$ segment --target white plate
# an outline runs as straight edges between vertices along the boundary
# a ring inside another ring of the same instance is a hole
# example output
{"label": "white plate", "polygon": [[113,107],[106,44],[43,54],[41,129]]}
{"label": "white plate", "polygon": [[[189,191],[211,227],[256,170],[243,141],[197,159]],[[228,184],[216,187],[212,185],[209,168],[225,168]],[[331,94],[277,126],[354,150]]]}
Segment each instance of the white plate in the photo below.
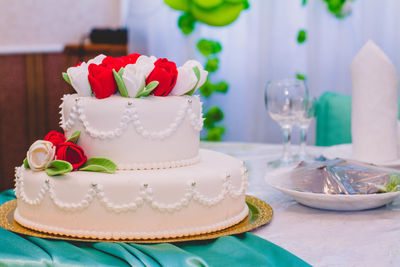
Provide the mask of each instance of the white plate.
{"label": "white plate", "polygon": [[[337,145],[329,147],[323,150],[322,155],[327,158],[330,159],[338,158],[349,159],[353,159],[352,154],[352,144],[344,144],[340,145]],[[380,166],[398,168],[400,167],[400,159],[398,159],[393,161],[381,163],[370,163]]]}
{"label": "white plate", "polygon": [[291,189],[288,183],[289,175],[285,176],[281,172],[279,176],[274,174],[266,174],[266,182],[271,186],[281,191],[282,192],[291,196],[298,202],[304,205],[314,208],[339,211],[355,211],[375,208],[383,206],[391,202],[400,195],[400,191],[394,192],[376,194],[354,195],[336,195],[302,192]]}

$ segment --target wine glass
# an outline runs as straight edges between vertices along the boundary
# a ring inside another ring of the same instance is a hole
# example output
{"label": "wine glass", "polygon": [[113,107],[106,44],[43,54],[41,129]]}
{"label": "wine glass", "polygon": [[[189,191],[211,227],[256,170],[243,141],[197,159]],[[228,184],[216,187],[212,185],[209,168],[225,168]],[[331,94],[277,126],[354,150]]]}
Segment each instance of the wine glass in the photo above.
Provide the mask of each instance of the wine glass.
{"label": "wine glass", "polygon": [[315,97],[309,97],[308,94],[305,102],[304,100],[304,111],[303,116],[298,118],[297,125],[299,127],[300,133],[300,145],[298,155],[295,157],[300,161],[310,161],[314,160],[314,157],[310,155],[306,152],[306,148],[307,136],[308,129],[313,120],[315,116],[317,100]]}
{"label": "wine glass", "polygon": [[304,117],[304,108],[308,93],[303,81],[296,79],[286,79],[282,80],[278,80],[268,81],[265,92],[265,102],[267,110],[272,119],[278,122],[282,128],[283,136],[283,150],[282,157],[279,159],[268,163],[269,166],[276,168],[290,165],[294,163],[294,160],[291,153],[291,134],[293,125],[297,123],[300,118]]}

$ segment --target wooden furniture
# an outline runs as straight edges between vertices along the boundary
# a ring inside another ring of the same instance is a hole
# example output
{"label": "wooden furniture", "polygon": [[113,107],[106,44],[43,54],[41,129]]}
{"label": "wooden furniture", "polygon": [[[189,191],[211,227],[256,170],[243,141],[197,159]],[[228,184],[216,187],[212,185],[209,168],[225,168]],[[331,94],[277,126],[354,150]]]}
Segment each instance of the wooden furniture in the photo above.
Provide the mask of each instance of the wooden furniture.
{"label": "wooden furniture", "polygon": [[111,56],[121,56],[127,54],[127,45],[93,45],[88,44],[84,45],[67,45],[62,53],[44,53],[0,55],[0,191],[13,187],[14,173],[14,167],[21,164],[29,147],[35,140],[42,139],[48,131],[53,130],[62,131],[59,126],[59,111],[60,99],[64,94],[73,92],[72,88],[63,80],[61,73],[71,66],[75,65],[81,60],[87,60],[101,53]]}
{"label": "wooden furniture", "polygon": [[128,51],[127,50],[127,45],[121,45],[99,44],[73,44],[65,46],[64,52],[66,56],[66,66],[74,66],[78,62],[83,61],[87,61],[90,59],[95,57],[100,54],[104,54],[110,56],[118,57],[122,56],[127,55]]}

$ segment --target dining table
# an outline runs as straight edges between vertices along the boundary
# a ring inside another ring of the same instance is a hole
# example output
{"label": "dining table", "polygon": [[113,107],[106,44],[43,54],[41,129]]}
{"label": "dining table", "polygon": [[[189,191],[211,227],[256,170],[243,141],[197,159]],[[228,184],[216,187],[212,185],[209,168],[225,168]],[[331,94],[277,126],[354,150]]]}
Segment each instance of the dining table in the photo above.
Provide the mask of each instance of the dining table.
{"label": "dining table", "polygon": [[[333,211],[311,208],[297,203],[292,197],[281,192],[270,186],[267,181],[269,171],[274,171],[268,167],[267,163],[280,157],[282,152],[282,145],[276,144],[242,143],[226,142],[217,143],[205,142],[200,145],[205,148],[223,152],[245,161],[249,172],[249,186],[246,193],[263,200],[273,208],[274,214],[270,223],[251,232],[285,249],[314,266],[400,266],[400,197],[396,198],[392,203],[375,209],[356,211]],[[317,157],[323,154],[327,147],[307,146],[307,152],[311,155]],[[299,147],[293,145],[291,151],[295,154]]]}
{"label": "dining table", "polygon": [[[201,142],[201,148],[223,152],[244,161],[248,170],[249,186],[246,194],[263,200],[273,208],[273,216],[269,223],[243,235],[222,237],[213,241],[187,243],[161,244],[154,246],[135,244],[110,244],[99,242],[92,245],[87,245],[77,242],[69,242],[47,241],[39,238],[19,236],[0,228],[0,266],[4,265],[29,266],[32,262],[37,266],[49,265],[60,266],[67,264],[98,265],[102,262],[104,266],[123,266],[119,263],[131,265],[136,262],[142,266],[153,266],[150,262],[158,261],[157,266],[163,266],[162,261],[168,265],[199,266],[243,266],[311,266],[400,266],[400,198],[396,198],[392,203],[378,208],[360,211],[332,211],[312,208],[299,204],[290,196],[279,191],[268,184],[268,174],[271,170],[267,163],[280,157],[282,152],[282,145],[276,144],[225,142]],[[316,157],[323,154],[326,147],[308,146],[306,152]],[[0,194],[6,200],[16,198],[10,190]],[[295,154],[299,146],[291,146]],[[175,261],[179,256],[182,260],[179,264]]]}

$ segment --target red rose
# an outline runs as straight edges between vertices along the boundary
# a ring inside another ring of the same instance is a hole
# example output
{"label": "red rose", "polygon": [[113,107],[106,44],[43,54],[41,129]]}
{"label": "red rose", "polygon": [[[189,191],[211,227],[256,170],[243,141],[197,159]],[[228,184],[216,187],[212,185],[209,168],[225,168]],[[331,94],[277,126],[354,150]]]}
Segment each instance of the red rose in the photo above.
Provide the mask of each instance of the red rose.
{"label": "red rose", "polygon": [[137,53],[133,53],[127,56],[122,56],[121,58],[124,63],[123,67],[124,67],[129,64],[135,64],[137,60],[141,55]]}
{"label": "red rose", "polygon": [[60,144],[60,145],[56,153],[56,159],[59,160],[63,160],[68,162],[72,164],[74,170],[75,169],[76,169],[83,165],[87,160],[87,158],[82,148],[79,146],[71,142],[67,142]]}
{"label": "red rose", "polygon": [[91,63],[88,68],[89,73],[88,78],[91,88],[96,97],[100,99],[108,97],[115,93],[117,89],[117,85],[114,79],[113,72],[112,70],[115,69],[117,72],[122,67],[123,61],[119,58],[105,57],[101,64],[98,65]]}
{"label": "red rose", "polygon": [[175,85],[177,78],[178,74],[177,69],[175,63],[164,58],[163,59],[159,59],[154,63],[155,67],[149,75],[146,80],[146,84],[147,84],[153,81],[158,81],[159,83],[152,93],[157,96],[167,96],[172,90]]}
{"label": "red rose", "polygon": [[44,137],[44,140],[52,142],[55,147],[58,148],[60,144],[64,143],[66,141],[66,137],[64,136],[65,135],[56,131],[52,130]]}
{"label": "red rose", "polygon": [[99,65],[101,66],[108,69],[114,69],[118,72],[120,69],[120,68],[124,66],[124,62],[121,58],[117,57],[116,58],[108,56],[109,57],[104,58],[101,64]]}

